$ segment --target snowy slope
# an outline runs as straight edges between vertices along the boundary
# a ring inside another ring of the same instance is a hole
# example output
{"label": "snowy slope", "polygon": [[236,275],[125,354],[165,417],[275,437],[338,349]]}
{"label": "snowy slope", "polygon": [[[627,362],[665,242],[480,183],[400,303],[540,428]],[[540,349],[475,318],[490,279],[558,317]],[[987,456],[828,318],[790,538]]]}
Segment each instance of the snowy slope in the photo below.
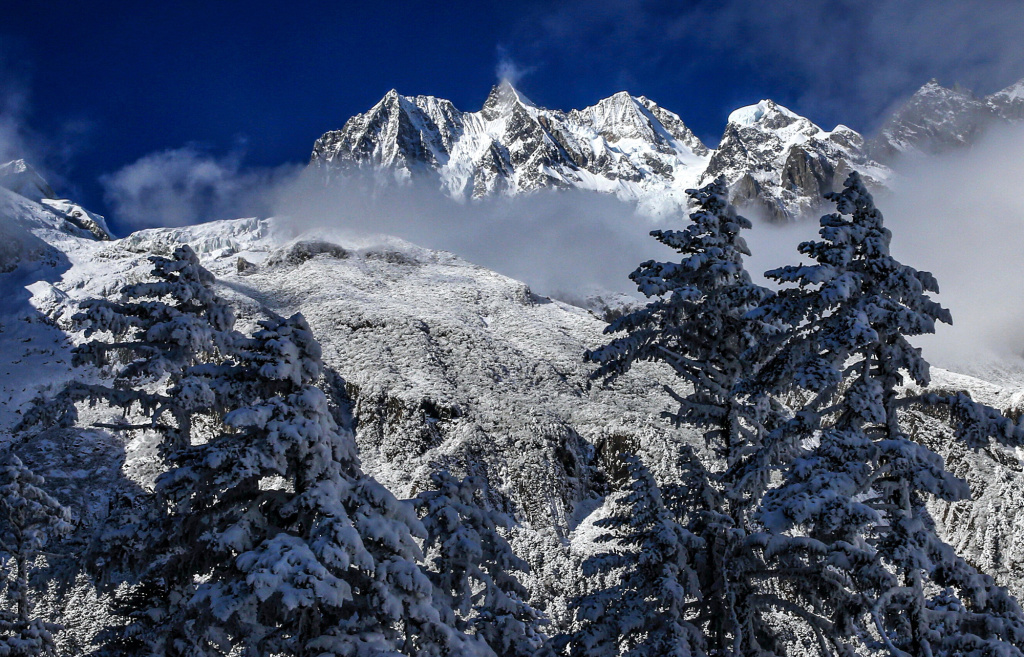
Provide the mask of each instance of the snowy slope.
{"label": "snowy slope", "polygon": [[405,97],[392,90],[369,111],[351,118],[342,129],[326,133],[315,143],[310,166],[331,176],[352,167],[386,171],[400,179],[427,172],[435,172],[446,192],[458,198],[521,193],[543,188],[572,188],[610,193],[637,203],[649,214],[660,215],[686,206],[685,189],[724,174],[739,199],[774,219],[797,218],[816,205],[822,193],[843,182],[833,180],[854,165],[880,184],[888,171],[862,155],[863,137],[842,125],[830,133],[770,101],[736,111],[731,118],[718,151],[710,151],[679,117],[645,97],[620,92],[585,109],[565,112],[540,108],[505,81],[494,87],[480,112],[458,112],[450,102],[429,96]]}
{"label": "snowy slope", "polygon": [[1019,121],[1024,120],[1024,78],[1006,88],[987,97],[985,101],[992,111],[1002,118],[1009,121]]}
{"label": "snowy slope", "polygon": [[641,435],[665,440],[672,433],[655,416],[670,403],[667,395],[646,391],[641,374],[624,379],[616,391],[588,387],[582,351],[601,342],[604,323],[585,311],[533,294],[526,285],[442,252],[434,252],[389,238],[378,244],[356,244],[319,233],[294,236],[276,220],[247,219],[178,229],[143,231],[109,244],[91,246],[106,275],[85,263],[66,272],[57,287],[72,300],[112,290],[139,270],[149,253],[168,253],[177,243],[188,242],[219,279],[223,294],[237,304],[243,325],[269,313],[287,315],[302,311],[324,346],[325,361],[342,379],[358,420],[360,447],[369,469],[400,494],[411,494],[426,475],[429,461],[455,458],[470,449],[502,453],[504,459],[535,459],[535,468],[547,469],[557,483],[516,490],[516,472],[531,469],[508,462],[489,475],[500,481],[532,521],[568,532],[574,503],[595,486],[588,464],[597,454],[590,451],[612,435],[638,446]]}
{"label": "snowy slope", "polygon": [[[66,335],[43,318],[30,303],[31,298],[38,305],[52,306],[65,302],[65,293],[51,286],[71,269],[94,261],[93,250],[100,238],[71,218],[63,206],[58,209],[0,188],[0,276],[3,280],[0,291],[0,389],[0,428],[8,428],[15,418],[15,411],[32,397],[36,388],[47,381],[65,379],[70,361],[66,353]],[[103,219],[98,215],[88,213],[82,216]],[[110,239],[104,231],[103,238]]]}

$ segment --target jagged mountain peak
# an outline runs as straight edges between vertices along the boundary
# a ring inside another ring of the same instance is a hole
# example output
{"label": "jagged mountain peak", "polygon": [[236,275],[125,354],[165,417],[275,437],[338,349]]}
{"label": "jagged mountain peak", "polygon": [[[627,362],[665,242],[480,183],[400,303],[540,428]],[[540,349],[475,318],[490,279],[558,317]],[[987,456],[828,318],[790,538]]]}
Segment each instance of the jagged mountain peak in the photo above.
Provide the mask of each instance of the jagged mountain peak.
{"label": "jagged mountain peak", "polygon": [[518,107],[534,110],[539,109],[537,105],[515,88],[509,80],[503,80],[493,86],[481,110],[483,117],[489,120],[493,120],[510,112],[513,108]]}
{"label": "jagged mountain peak", "polygon": [[460,112],[448,101],[428,96],[406,97],[394,91],[365,114],[353,116],[341,130],[326,133],[315,145],[310,165],[331,176],[349,166],[392,170],[399,179],[423,171],[439,175],[441,189],[458,198],[516,194],[544,188],[572,188],[606,192],[639,203],[641,211],[656,214],[685,211],[688,198],[684,192],[719,170],[734,184],[749,173],[758,179],[736,198],[770,208],[771,218],[790,219],[817,205],[821,192],[832,191],[832,173],[855,166],[873,167],[875,181],[884,178],[881,167],[866,161],[861,152],[864,138],[844,126],[829,134],[809,120],[768,99],[732,113],[718,153],[709,149],[678,116],[648,98],[622,90],[581,110],[560,111],[539,107],[506,80],[493,87],[479,112]]}
{"label": "jagged mountain peak", "polygon": [[908,153],[942,153],[970,144],[993,123],[1009,119],[1015,110],[1013,102],[1001,103],[992,99],[978,100],[971,91],[956,85],[952,88],[943,86],[937,80],[933,79],[923,85],[889,117],[871,146],[871,152],[878,158],[890,160]]}
{"label": "jagged mountain peak", "polygon": [[770,219],[782,221],[815,213],[821,209],[824,195],[836,190],[850,170],[858,169],[876,183],[882,183],[890,174],[885,167],[869,159],[865,153],[863,136],[842,124],[830,132],[825,131],[810,120],[768,98],[738,109],[729,115],[723,136],[700,180],[701,185],[721,176],[728,182],[734,202]]}
{"label": "jagged mountain peak", "polygon": [[950,87],[943,86],[937,79],[932,78],[913,93],[911,100],[925,98],[942,99],[954,102],[974,103],[978,101],[973,92],[968,88],[959,83],[955,83]]}
{"label": "jagged mountain peak", "polygon": [[1005,120],[1013,122],[1024,121],[1024,78],[987,97],[985,101],[990,110]]}
{"label": "jagged mountain peak", "polygon": [[1021,79],[988,97],[990,99],[997,98],[1024,99],[1024,79]]}
{"label": "jagged mountain peak", "polygon": [[624,138],[645,138],[651,140],[656,139],[656,134],[648,113],[640,100],[624,90],[601,100],[589,107],[573,112],[580,120],[590,123],[597,132],[606,138],[615,141]]}
{"label": "jagged mountain peak", "polygon": [[684,188],[693,185],[710,152],[679,118],[646,98],[620,92],[586,109],[566,112],[539,107],[507,80],[494,86],[479,112],[460,112],[448,101],[428,96],[407,97],[394,92],[365,113],[352,117],[342,129],[326,133],[316,142],[310,164],[329,175],[350,166],[393,170],[399,178],[426,170],[440,175],[442,189],[457,197],[514,194],[545,188],[579,188],[613,193],[632,200],[669,194],[685,200]]}

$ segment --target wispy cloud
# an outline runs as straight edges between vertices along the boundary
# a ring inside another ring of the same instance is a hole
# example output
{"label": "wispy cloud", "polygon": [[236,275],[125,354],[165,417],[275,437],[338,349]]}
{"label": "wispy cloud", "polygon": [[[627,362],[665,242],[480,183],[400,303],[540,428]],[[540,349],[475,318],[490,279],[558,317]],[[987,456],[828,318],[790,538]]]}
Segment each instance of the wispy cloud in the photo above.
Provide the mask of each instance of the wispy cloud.
{"label": "wispy cloud", "polygon": [[194,145],[147,155],[115,172],[101,178],[106,200],[113,210],[115,221],[122,232],[161,226],[179,226],[215,220],[267,214],[275,191],[296,173],[297,167],[288,166],[266,169],[242,167],[242,153],[236,152],[217,157]]}
{"label": "wispy cloud", "polygon": [[274,214],[286,219],[297,233],[308,230],[328,230],[358,241],[379,236],[394,236],[427,248],[449,251],[475,263],[528,283],[537,293],[575,300],[593,294],[611,292],[627,293],[635,289],[627,275],[642,261],[655,255],[663,248],[647,235],[655,225],[650,218],[638,214],[634,205],[609,195],[589,192],[548,190],[522,196],[486,198],[467,202],[454,200],[439,192],[437,180],[423,179],[399,186],[379,186],[379,181],[369,176],[352,176],[327,186],[316,175],[304,176],[281,188],[274,206]]}
{"label": "wispy cloud", "polygon": [[24,159],[46,179],[59,194],[71,195],[74,189],[65,176],[69,161],[76,155],[92,128],[92,123],[81,117],[66,120],[55,133],[44,135],[33,127],[33,115],[29,80],[30,76],[24,65],[16,66],[12,65],[13,58],[0,40],[0,164],[17,159]]}
{"label": "wispy cloud", "polygon": [[961,366],[965,363],[1024,358],[1024,307],[1019,302],[1024,296],[1024,197],[1017,191],[1024,176],[1024,126],[992,129],[971,149],[905,163],[898,173],[893,192],[878,199],[893,234],[893,251],[900,259],[937,275],[942,293],[937,297],[953,313],[953,327],[940,327],[936,336],[919,341],[937,363]]}
{"label": "wispy cloud", "polygon": [[13,159],[27,158],[30,150],[28,146],[29,138],[25,120],[25,96],[20,90],[7,88],[0,95],[0,162],[5,162]]}
{"label": "wispy cloud", "polygon": [[514,87],[518,86],[523,77],[535,71],[535,67],[523,67],[516,62],[505,47],[501,46],[497,47],[498,62],[495,70],[495,74],[499,82],[507,82]]}

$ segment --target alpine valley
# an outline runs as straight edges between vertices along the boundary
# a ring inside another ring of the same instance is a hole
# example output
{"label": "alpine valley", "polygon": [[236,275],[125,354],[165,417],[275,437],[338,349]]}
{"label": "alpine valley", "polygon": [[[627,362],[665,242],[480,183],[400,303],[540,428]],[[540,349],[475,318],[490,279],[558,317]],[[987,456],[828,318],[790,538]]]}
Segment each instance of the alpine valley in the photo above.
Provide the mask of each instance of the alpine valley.
{"label": "alpine valley", "polygon": [[[601,576],[583,577],[581,563],[602,550],[611,504],[631,475],[620,454],[635,453],[659,480],[677,476],[679,445],[688,445],[707,463],[719,458],[698,427],[662,418],[680,404],[666,388],[685,389],[665,363],[639,362],[608,386],[593,380],[584,353],[607,343],[606,320],[583,308],[539,295],[528,286],[447,252],[430,250],[390,236],[359,241],[328,226],[305,230],[281,217],[235,218],[114,237],[102,217],[57,194],[29,164],[20,160],[0,166],[0,440],[46,481],[45,488],[70,512],[68,537],[51,544],[33,583],[40,591],[37,614],[64,627],[55,634],[62,654],[91,654],[112,618],[111,593],[94,581],[97,564],[83,557],[109,536],[109,519],[146,505],[163,467],[159,431],[129,430],[129,418],[116,403],[78,404],[78,420],[27,429],[24,420],[39,398],[53,398],[70,380],[110,387],[115,372],[110,366],[72,367],[73,349],[91,339],[76,315],[94,299],[115,300],[151,275],[154,256],[172,258],[186,244],[216,280],[211,289],[231,306],[242,334],[301,312],[322,349],[323,371],[316,381],[340,430],[354,436],[363,470],[401,500],[432,489],[431,474],[440,469],[487,481],[489,502],[516,521],[505,536],[530,569],[522,578],[532,605],[549,617],[551,635],[575,630],[574,599],[591,591]],[[514,196],[552,188],[613,194],[652,215],[684,217],[693,202],[686,191],[722,179],[740,211],[773,222],[810,221],[833,206],[823,195],[842,189],[851,171],[859,171],[870,189],[886,188],[900,156],[969,147],[989,126],[1024,120],[1024,81],[983,99],[929,82],[895,112],[873,140],[841,125],[827,131],[769,99],[732,112],[716,147],[703,144],[678,115],[643,96],[621,92],[581,110],[562,111],[540,108],[505,81],[494,87],[480,111],[463,112],[444,99],[388,93],[380,102],[315,141],[308,172],[330,182],[360,170],[399,186],[412,179],[434,180],[441,191],[466,203],[496,195]],[[1019,450],[998,443],[974,451],[955,439],[955,418],[944,408],[911,408],[903,412],[913,438],[941,455],[948,470],[968,483],[971,499],[926,501],[937,532],[965,560],[1017,596],[1024,596],[1024,467]],[[1024,375],[999,369],[956,372],[932,368],[930,385],[905,384],[903,394],[962,392],[1016,419],[1024,408]],[[814,637],[794,629],[782,654],[813,654]]]}

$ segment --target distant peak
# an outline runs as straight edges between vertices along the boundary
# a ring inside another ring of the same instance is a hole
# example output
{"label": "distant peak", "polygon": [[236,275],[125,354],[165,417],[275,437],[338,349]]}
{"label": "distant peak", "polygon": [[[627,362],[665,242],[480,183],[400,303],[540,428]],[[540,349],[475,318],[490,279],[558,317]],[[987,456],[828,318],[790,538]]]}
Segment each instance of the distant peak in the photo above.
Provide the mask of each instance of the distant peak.
{"label": "distant peak", "polygon": [[519,91],[507,80],[503,80],[492,88],[484,104],[483,109],[485,117],[490,119],[500,115],[516,104],[527,107],[536,108],[535,104]]}
{"label": "distant peak", "polygon": [[937,79],[932,78],[918,89],[914,95],[917,96],[948,96],[953,95],[971,97],[973,92],[959,84],[954,84],[952,88],[943,86]]}
{"label": "distant peak", "polygon": [[992,95],[994,97],[1024,98],[1024,79],[1021,79],[1005,88]]}
{"label": "distant peak", "polygon": [[45,198],[50,199],[56,198],[54,191],[47,181],[29,164],[23,159],[17,159],[0,165],[0,187],[4,187],[14,192],[38,202]]}
{"label": "distant peak", "polygon": [[607,104],[629,106],[642,106],[647,99],[640,97],[636,97],[627,91],[620,91],[600,101],[599,104]]}
{"label": "distant peak", "polygon": [[728,118],[728,122],[743,126],[752,126],[761,122],[767,117],[772,117],[779,116],[794,120],[802,118],[799,115],[769,99],[764,99],[755,104],[740,108],[732,112]]}
{"label": "distant peak", "polygon": [[33,168],[23,159],[17,159],[8,162],[0,166],[0,174],[10,174],[30,172],[35,172]]}

